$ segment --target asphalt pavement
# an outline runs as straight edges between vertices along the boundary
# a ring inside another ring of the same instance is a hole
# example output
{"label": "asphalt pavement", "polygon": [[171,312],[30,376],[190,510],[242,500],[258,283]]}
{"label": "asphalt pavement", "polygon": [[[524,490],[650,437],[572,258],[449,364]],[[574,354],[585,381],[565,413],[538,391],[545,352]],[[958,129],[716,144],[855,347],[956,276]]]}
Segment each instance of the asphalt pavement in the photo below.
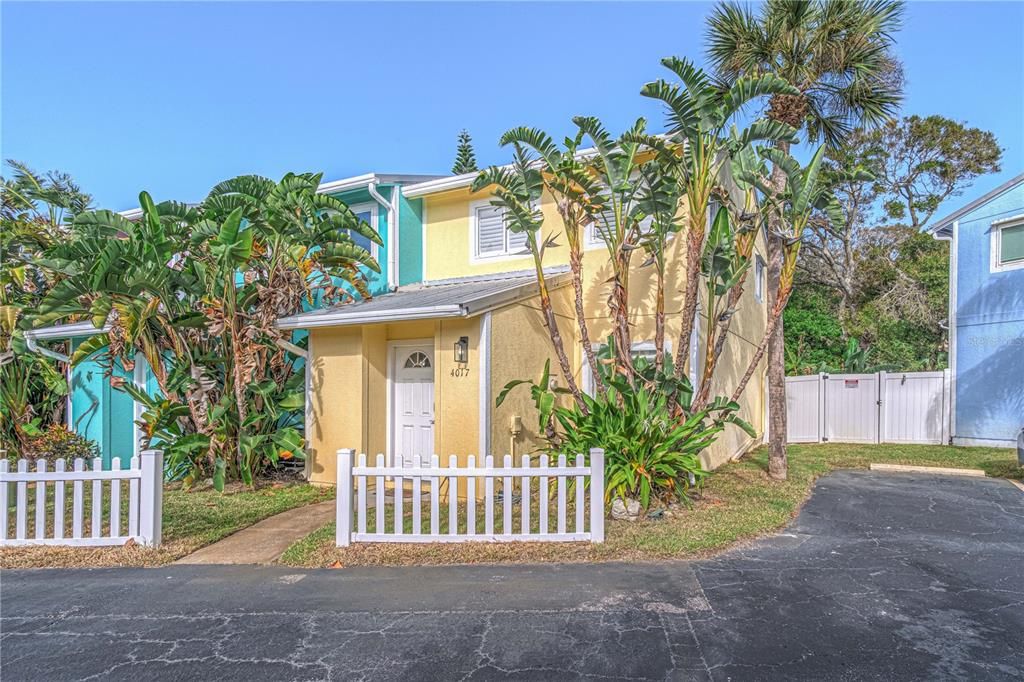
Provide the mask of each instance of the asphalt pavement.
{"label": "asphalt pavement", "polygon": [[5,571],[0,577],[0,677],[6,682],[21,680],[426,680],[713,679],[717,680],[1010,679],[1024,678],[1024,492],[1001,480],[845,471],[823,477],[796,521],[783,532],[704,561],[637,564],[427,567],[301,570],[272,566],[173,566],[157,569],[114,569]]}

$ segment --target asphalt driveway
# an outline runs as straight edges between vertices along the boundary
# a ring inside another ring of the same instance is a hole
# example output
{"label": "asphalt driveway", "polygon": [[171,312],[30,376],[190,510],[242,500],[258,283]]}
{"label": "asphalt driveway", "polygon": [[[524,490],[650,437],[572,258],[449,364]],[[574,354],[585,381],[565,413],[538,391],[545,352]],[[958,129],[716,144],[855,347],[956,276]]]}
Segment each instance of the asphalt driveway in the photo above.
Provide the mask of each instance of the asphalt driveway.
{"label": "asphalt driveway", "polygon": [[1024,677],[1024,494],[1007,481],[847,471],[824,477],[796,522],[783,533],[707,561],[654,564],[462,567],[301,571],[272,567],[177,566],[160,569],[6,571],[0,579],[0,674],[4,681],[89,679],[172,680],[402,679],[406,680],[575,679],[1007,679]]}

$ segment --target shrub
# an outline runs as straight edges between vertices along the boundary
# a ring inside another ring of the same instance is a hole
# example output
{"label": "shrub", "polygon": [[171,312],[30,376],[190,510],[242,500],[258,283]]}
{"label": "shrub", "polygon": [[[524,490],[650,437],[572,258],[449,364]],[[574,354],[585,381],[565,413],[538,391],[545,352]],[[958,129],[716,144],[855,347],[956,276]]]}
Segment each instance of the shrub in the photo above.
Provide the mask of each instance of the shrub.
{"label": "shrub", "polygon": [[23,453],[23,458],[28,460],[32,466],[39,459],[46,459],[50,467],[56,460],[64,460],[70,469],[75,458],[82,458],[88,460],[100,456],[99,448],[96,443],[70,430],[63,425],[55,424],[49,427],[39,435],[28,441]]}

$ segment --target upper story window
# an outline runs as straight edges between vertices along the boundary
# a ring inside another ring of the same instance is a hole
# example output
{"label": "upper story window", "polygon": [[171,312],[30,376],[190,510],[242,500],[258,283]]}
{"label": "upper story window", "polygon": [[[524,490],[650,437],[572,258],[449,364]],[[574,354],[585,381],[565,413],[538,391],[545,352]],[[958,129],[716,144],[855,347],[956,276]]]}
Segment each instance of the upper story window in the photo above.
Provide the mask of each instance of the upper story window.
{"label": "upper story window", "polygon": [[755,299],[759,304],[764,302],[765,278],[766,263],[760,255],[756,255],[754,269],[754,293]]}
{"label": "upper story window", "polygon": [[721,202],[715,198],[711,198],[708,203],[707,214],[707,228],[710,232],[710,229],[713,224],[718,212],[721,207]]}
{"label": "upper story window", "polygon": [[[607,230],[614,229],[615,222],[614,211],[609,208],[602,212],[599,219],[600,225],[599,226],[592,222],[585,226],[585,245],[589,247],[600,246],[606,246],[606,241],[603,230]],[[647,231],[653,223],[653,216],[646,216],[640,223],[640,231]]]}
{"label": "upper story window", "polygon": [[[360,219],[367,223],[376,230],[378,227],[377,215],[378,208],[376,203],[353,204],[348,208]],[[355,244],[369,251],[374,258],[378,256],[377,249],[377,245],[369,239],[359,234],[349,233]]]}
{"label": "upper story window", "polygon": [[992,223],[991,234],[991,272],[999,272],[1024,268],[1024,214]]}
{"label": "upper story window", "polygon": [[505,226],[505,209],[490,205],[490,199],[471,204],[471,227],[474,243],[474,257],[483,258],[502,256],[520,255],[526,250],[527,236],[526,232],[514,233]]}

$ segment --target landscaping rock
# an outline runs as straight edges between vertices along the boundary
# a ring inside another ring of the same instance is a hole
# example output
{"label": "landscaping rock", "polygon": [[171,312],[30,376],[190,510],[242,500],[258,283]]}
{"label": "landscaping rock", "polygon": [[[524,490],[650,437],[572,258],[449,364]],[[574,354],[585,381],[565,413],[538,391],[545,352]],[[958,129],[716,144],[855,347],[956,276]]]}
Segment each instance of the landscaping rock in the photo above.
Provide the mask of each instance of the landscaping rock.
{"label": "landscaping rock", "polygon": [[618,520],[635,521],[639,518],[641,506],[638,500],[631,498],[617,498],[613,500],[611,511],[612,518]]}

